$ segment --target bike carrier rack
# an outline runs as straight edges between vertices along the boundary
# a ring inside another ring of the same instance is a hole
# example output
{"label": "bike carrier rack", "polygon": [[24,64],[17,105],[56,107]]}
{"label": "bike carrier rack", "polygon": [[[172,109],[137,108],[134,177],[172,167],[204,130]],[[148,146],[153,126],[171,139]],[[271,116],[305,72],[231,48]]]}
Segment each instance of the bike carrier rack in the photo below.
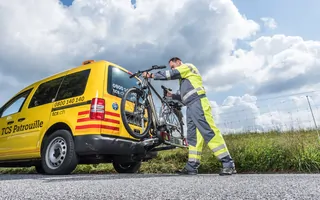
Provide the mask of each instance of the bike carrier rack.
{"label": "bike carrier rack", "polygon": [[156,146],[163,144],[166,146],[155,147],[150,149],[151,152],[158,151],[169,150],[177,148],[188,148],[188,146],[183,145],[172,142],[164,139],[162,134],[157,134],[157,137],[155,138],[149,138],[142,141],[141,142],[142,146],[147,147],[154,146],[152,145],[157,144]]}
{"label": "bike carrier rack", "polygon": [[150,150],[151,152],[158,151],[169,150],[177,148],[178,147],[174,146],[170,145],[170,146],[156,147]]}
{"label": "bike carrier rack", "polygon": [[169,145],[182,148],[189,148],[187,146],[179,144],[174,143],[167,141],[162,142],[167,145]]}
{"label": "bike carrier rack", "polygon": [[143,140],[142,143],[144,147],[153,145],[155,143],[159,141],[159,139],[157,138],[151,138],[149,139]]}

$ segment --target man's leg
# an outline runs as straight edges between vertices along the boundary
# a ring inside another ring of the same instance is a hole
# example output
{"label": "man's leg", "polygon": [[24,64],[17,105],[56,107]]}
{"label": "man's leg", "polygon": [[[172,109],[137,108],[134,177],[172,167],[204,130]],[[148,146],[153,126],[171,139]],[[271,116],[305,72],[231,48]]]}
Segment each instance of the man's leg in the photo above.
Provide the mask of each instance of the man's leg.
{"label": "man's leg", "polygon": [[204,139],[192,120],[190,110],[191,109],[187,108],[187,114],[186,112],[187,118],[187,139],[189,151],[188,158],[185,168],[177,172],[180,174],[197,174],[198,170],[197,170],[200,164],[201,158],[202,148],[203,150]]}
{"label": "man's leg", "polygon": [[205,141],[213,152],[216,157],[222,164],[223,168],[219,175],[223,175],[236,173],[234,163],[232,158],[228,150],[227,146],[223,137],[220,131],[216,126],[213,119],[211,107],[208,99],[205,97],[192,104],[190,107],[190,113],[192,113],[192,119],[196,126],[199,130],[204,138]]}

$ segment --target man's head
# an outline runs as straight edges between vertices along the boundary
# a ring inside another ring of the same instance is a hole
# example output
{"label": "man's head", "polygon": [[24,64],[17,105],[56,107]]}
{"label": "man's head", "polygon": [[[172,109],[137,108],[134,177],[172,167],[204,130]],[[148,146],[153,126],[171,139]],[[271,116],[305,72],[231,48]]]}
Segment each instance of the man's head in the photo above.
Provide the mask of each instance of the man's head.
{"label": "man's head", "polygon": [[180,66],[182,63],[181,59],[177,57],[174,57],[169,60],[169,64],[171,69],[175,69],[175,68]]}

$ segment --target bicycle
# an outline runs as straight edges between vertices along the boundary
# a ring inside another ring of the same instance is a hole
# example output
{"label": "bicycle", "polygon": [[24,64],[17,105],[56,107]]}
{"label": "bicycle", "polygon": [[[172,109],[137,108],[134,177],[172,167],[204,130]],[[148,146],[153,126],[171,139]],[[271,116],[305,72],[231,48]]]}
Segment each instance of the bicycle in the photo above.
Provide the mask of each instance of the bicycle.
{"label": "bicycle", "polygon": [[[132,137],[143,140],[145,138],[155,138],[160,141],[158,142],[177,147],[187,147],[186,139],[184,135],[183,124],[183,115],[181,110],[184,105],[180,102],[175,100],[171,100],[166,97],[168,92],[173,90],[162,85],[161,87],[163,91],[163,97],[157,92],[150,82],[150,78],[144,77],[141,82],[138,80],[138,87],[133,87],[128,89],[123,96],[120,107],[121,117],[125,128]],[[149,72],[156,69],[163,69],[167,67],[154,65],[151,68],[131,74],[129,78],[140,77],[143,72]],[[158,117],[156,110],[155,105],[151,91],[153,91],[160,100],[161,104]],[[125,111],[127,106],[134,104],[134,108],[129,111]],[[172,121],[170,117],[177,120],[175,125]],[[178,136],[173,135],[174,131],[178,131]],[[130,119],[135,116],[138,119]],[[130,125],[139,128],[131,128]],[[144,117],[146,113],[148,117]],[[141,134],[139,129],[143,132]],[[146,126],[145,123],[149,123]]]}

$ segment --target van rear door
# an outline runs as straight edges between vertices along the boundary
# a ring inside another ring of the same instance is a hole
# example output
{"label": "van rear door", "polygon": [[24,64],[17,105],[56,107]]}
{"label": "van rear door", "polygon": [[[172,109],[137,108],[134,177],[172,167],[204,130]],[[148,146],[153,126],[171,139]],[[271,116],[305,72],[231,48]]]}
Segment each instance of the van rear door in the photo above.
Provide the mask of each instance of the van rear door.
{"label": "van rear door", "polygon": [[137,86],[138,80],[135,78],[130,79],[128,73],[124,71],[117,67],[110,65],[108,68],[108,77],[106,87],[107,85],[105,96],[106,100],[107,98],[106,105],[106,116],[109,118],[107,123],[109,130],[101,130],[108,134],[119,136],[119,137],[135,139],[127,132],[121,121],[120,112],[121,99],[127,90],[135,86]]}

